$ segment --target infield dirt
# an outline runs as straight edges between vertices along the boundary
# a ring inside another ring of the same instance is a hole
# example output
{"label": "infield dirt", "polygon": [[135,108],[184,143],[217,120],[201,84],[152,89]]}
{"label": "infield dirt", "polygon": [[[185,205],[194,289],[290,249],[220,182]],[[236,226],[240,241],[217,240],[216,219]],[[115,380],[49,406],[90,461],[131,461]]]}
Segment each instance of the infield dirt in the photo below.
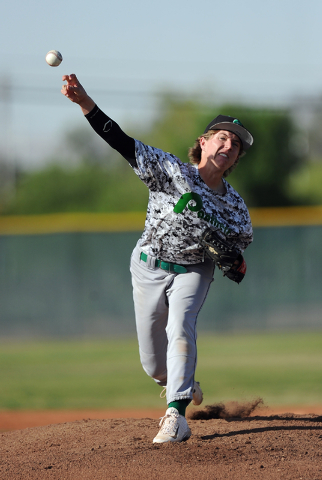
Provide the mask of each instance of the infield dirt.
{"label": "infield dirt", "polygon": [[[95,419],[86,418],[76,421],[4,432],[1,435],[0,480],[52,480],[84,479],[88,480],[115,479],[227,479],[289,479],[322,479],[322,416],[313,413],[299,414],[292,413],[272,414],[271,410],[262,407],[250,413],[236,403],[238,416],[233,416],[232,405],[219,405],[211,414],[205,409],[200,409],[205,419],[189,420],[192,436],[187,442],[176,444],[153,445],[152,440],[158,430],[158,421],[154,418],[117,418]],[[226,418],[211,418],[216,415]]]}

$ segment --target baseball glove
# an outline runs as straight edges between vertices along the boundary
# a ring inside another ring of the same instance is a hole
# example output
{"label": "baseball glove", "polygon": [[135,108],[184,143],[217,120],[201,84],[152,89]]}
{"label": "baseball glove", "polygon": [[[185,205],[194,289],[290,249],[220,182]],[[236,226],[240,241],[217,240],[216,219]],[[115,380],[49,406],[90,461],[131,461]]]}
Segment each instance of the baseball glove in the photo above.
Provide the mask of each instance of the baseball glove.
{"label": "baseball glove", "polygon": [[223,271],[223,275],[239,284],[244,278],[246,271],[246,263],[241,253],[225,240],[222,239],[215,230],[208,228],[203,232],[200,243],[203,247],[205,252],[215,263],[218,268]]}

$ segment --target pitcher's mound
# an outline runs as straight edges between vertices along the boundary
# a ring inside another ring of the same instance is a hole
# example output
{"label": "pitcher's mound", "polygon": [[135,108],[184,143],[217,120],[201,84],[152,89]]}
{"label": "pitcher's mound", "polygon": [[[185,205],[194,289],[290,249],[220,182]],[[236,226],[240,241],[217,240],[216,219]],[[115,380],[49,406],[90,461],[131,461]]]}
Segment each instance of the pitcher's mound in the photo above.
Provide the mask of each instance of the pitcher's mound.
{"label": "pitcher's mound", "polygon": [[204,420],[188,420],[193,434],[187,442],[159,445],[152,444],[152,440],[158,430],[158,420],[149,418],[139,419],[129,418],[97,420],[90,419],[1,433],[0,480],[40,480],[53,479],[57,480],[160,479],[208,480],[213,479],[277,479],[322,479],[322,417],[314,414],[304,415],[287,414],[279,415],[263,414],[259,416],[247,417],[232,417]]}

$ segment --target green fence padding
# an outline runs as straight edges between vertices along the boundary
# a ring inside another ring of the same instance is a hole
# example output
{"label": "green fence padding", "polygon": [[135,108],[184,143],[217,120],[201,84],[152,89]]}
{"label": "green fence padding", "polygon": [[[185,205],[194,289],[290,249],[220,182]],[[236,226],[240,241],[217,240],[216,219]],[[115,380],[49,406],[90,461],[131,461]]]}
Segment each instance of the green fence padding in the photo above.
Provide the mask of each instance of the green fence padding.
{"label": "green fence padding", "polygon": [[[141,232],[100,232],[67,233],[0,236],[0,334],[2,338],[47,337],[130,335],[135,334],[135,326],[129,265],[131,253]],[[248,268],[246,276],[240,286],[222,276],[221,272],[217,271],[207,299],[199,318],[199,332],[205,331],[315,329],[322,328],[322,252],[321,248],[322,226],[310,226],[255,228],[253,244],[244,252]]]}

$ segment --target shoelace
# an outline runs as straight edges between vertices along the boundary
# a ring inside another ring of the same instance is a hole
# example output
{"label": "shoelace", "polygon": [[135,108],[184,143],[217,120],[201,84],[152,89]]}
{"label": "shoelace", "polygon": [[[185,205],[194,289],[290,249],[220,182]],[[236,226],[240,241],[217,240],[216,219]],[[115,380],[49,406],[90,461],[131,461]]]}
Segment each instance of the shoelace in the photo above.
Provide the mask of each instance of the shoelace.
{"label": "shoelace", "polygon": [[165,398],[166,394],[166,388],[168,387],[164,387],[161,393],[160,394],[160,398]]}
{"label": "shoelace", "polygon": [[[167,387],[164,387],[160,394],[160,398],[165,398],[166,396],[166,391]],[[193,390],[193,393],[197,392],[196,391],[195,387]],[[195,382],[199,385],[197,386],[200,386],[200,383],[199,382]]]}
{"label": "shoelace", "polygon": [[160,433],[165,434],[167,434],[171,436],[175,436],[177,432],[178,428],[178,426],[177,422],[178,416],[174,414],[169,415],[169,414],[162,417],[159,426],[161,427],[160,432]]}

